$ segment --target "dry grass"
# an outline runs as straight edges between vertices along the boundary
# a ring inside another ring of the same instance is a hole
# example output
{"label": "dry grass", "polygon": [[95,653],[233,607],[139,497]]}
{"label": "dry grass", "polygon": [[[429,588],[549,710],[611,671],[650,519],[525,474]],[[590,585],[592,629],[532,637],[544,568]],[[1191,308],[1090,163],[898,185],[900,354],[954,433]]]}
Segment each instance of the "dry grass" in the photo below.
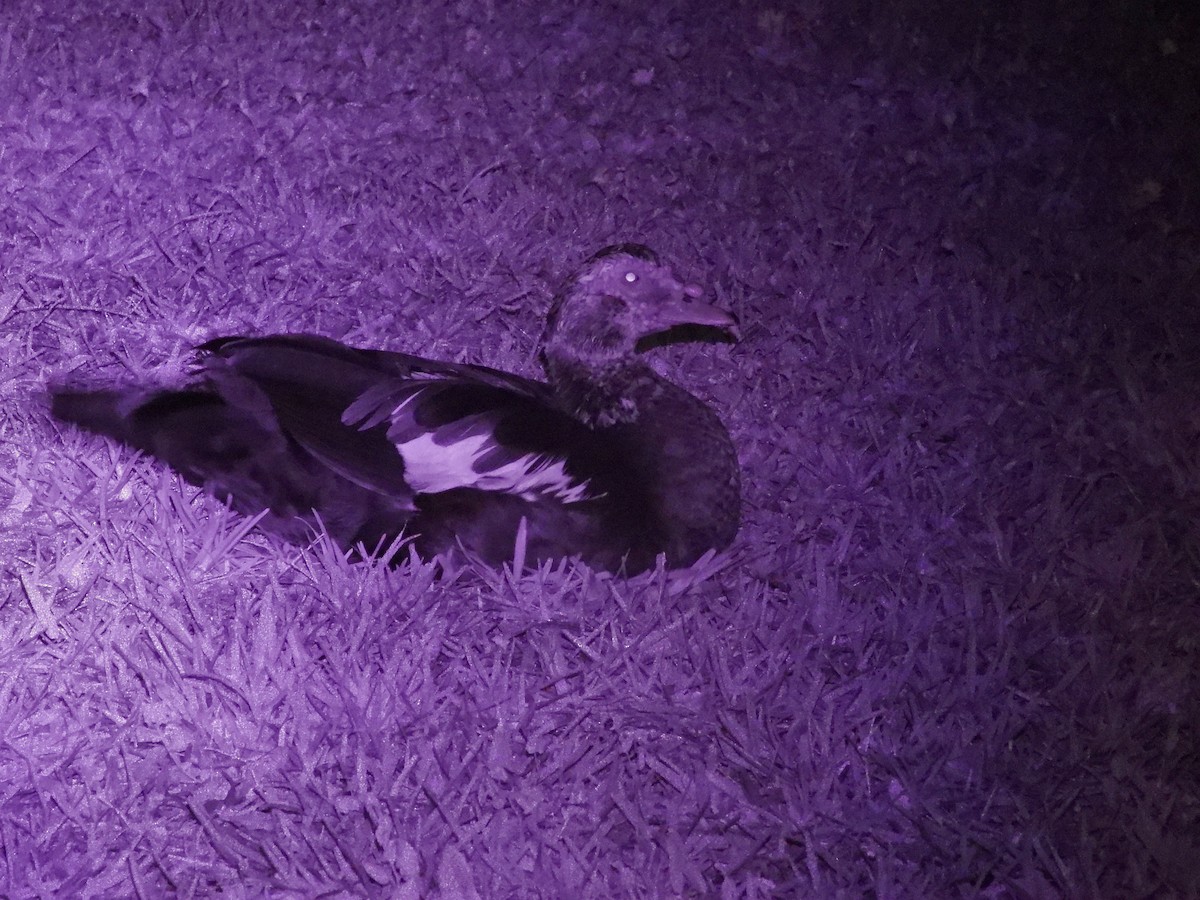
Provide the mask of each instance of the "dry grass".
{"label": "dry grass", "polygon": [[[2,896],[269,896],[1184,897],[1200,894],[1197,658],[1200,653],[1200,445],[1196,90],[1200,57],[1195,15],[1114,1],[1086,13],[1063,3],[991,16],[861,2],[848,14],[817,4],[564,7],[300,2],[276,14],[236,0],[175,4],[12,3],[0,30],[0,888]],[[192,343],[220,333],[296,330],[529,372],[550,289],[582,256],[615,238],[647,241],[743,317],[744,343],[660,351],[662,369],[714,402],[742,449],[748,510],[735,553],[689,578],[653,573],[628,582],[562,566],[526,576],[472,572],[439,581],[427,565],[347,564],[329,545],[281,546],[151,461],[51,423],[42,394],[49,379],[179,380]]]}

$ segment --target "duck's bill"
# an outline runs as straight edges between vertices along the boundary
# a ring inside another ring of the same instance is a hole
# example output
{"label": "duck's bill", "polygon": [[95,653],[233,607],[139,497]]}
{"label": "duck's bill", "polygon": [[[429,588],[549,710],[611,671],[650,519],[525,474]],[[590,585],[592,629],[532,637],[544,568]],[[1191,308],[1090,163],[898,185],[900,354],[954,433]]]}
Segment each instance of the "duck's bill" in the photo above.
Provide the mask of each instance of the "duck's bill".
{"label": "duck's bill", "polygon": [[692,299],[678,299],[660,304],[655,311],[655,320],[656,332],[663,331],[680,326],[699,326],[715,328],[724,331],[736,339],[740,337],[738,330],[738,320],[730,313],[718,307]]}

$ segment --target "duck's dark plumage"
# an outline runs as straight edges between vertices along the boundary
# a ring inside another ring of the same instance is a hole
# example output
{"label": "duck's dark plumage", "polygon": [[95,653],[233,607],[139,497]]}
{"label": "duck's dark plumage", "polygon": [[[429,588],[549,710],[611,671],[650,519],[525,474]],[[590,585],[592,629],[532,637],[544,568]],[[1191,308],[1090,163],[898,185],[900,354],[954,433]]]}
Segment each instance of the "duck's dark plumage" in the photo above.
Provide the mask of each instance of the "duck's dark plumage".
{"label": "duck's dark plumage", "polygon": [[578,555],[594,566],[633,573],[651,567],[662,552],[669,566],[686,566],[708,550],[731,542],[739,521],[739,476],[735,452],[723,424],[703,402],[654,373],[635,353],[639,340],[683,324],[730,330],[735,322],[728,314],[695,300],[700,290],[682,283],[641,245],[618,245],[594,255],[559,291],[548,317],[541,353],[549,381],[540,382],[481,366],[445,363],[400,353],[352,348],[328,339],[306,335],[217,338],[198,347],[195,385],[181,390],[134,388],[111,390],[54,390],[53,415],[155,455],[246,514],[267,511],[261,524],[293,540],[304,540],[319,522],[341,546],[375,549],[404,532],[424,555],[462,551],[495,565],[512,558],[522,518],[527,526],[526,558],[533,561]]}

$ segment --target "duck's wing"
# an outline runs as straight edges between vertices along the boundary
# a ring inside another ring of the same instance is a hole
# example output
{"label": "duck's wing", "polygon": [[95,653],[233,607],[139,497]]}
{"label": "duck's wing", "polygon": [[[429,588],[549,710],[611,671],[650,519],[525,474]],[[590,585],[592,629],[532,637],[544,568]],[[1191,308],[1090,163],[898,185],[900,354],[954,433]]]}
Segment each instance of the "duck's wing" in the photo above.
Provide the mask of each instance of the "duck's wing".
{"label": "duck's wing", "polygon": [[355,349],[317,336],[289,335],[264,338],[223,338],[200,347],[203,375],[228,402],[250,409],[264,405],[263,416],[273,416],[284,433],[339,475],[365,488],[395,497],[468,489],[575,502],[598,496],[589,476],[594,467],[588,429],[551,405],[546,385],[486,367],[439,362],[405,354]]}
{"label": "duck's wing", "polygon": [[597,498],[603,492],[590,481],[595,465],[592,434],[577,422],[535,396],[476,378],[474,371],[454,375],[379,382],[367,389],[344,411],[344,424],[365,431],[385,427],[388,440],[404,460],[406,480],[416,494],[434,494],[460,489],[509,494],[528,500],[543,499],[569,504]]}
{"label": "duck's wing", "polygon": [[343,385],[347,391],[355,391],[383,377],[464,377],[476,382],[514,391],[549,403],[552,396],[548,384],[482,365],[454,363],[429,359],[401,352],[356,348],[325,337],[305,334],[282,334],[260,337],[222,337],[211,340],[197,347],[199,368],[209,372],[213,359],[218,359],[257,381],[287,380],[320,391],[324,388]]}
{"label": "duck's wing", "polygon": [[302,335],[289,335],[258,338],[221,338],[199,346],[196,368],[203,381],[227,404],[276,429],[338,475],[371,492],[397,499],[411,498],[412,492],[404,478],[403,462],[382,429],[363,433],[345,427],[340,420],[346,407],[383,375],[349,348],[334,341]]}

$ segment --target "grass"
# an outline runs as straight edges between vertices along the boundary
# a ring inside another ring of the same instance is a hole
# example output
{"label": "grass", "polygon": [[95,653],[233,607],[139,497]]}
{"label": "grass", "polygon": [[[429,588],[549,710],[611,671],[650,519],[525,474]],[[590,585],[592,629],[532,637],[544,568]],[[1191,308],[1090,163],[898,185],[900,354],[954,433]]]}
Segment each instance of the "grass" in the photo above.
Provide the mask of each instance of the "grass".
{"label": "grass", "polygon": [[[106,2],[12,5],[0,30],[0,894],[7,896],[749,897],[1185,897],[1200,894],[1197,671],[1200,648],[1197,368],[1196,16],[1117,2],[976,14],[959,5],[834,4],[594,6],[297,3],[280,12],[233,0],[168,5]],[[747,511],[733,552],[688,573],[651,573],[629,582],[565,565],[526,574],[465,572],[443,580],[419,560],[350,564],[326,542],[284,546],[147,459],[51,422],[44,387],[57,379],[179,382],[193,344],[216,334],[297,330],[532,374],[541,319],[558,279],[601,244],[643,239],[742,318],[743,343],[656,350],[655,364],[720,411],[742,453]]]}

